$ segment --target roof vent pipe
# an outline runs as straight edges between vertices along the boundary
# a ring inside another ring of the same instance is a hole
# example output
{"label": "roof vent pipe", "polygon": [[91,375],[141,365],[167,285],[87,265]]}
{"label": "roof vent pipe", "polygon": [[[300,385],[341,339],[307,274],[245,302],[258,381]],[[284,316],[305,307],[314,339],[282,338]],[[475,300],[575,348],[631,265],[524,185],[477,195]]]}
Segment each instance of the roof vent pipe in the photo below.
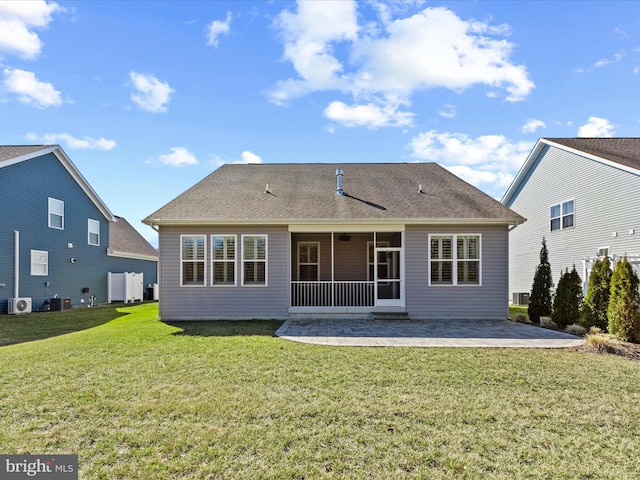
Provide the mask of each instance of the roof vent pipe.
{"label": "roof vent pipe", "polygon": [[342,168],[337,168],[336,171],[337,183],[337,187],[336,194],[339,195],[344,195],[343,187],[342,186],[343,176],[344,172]]}

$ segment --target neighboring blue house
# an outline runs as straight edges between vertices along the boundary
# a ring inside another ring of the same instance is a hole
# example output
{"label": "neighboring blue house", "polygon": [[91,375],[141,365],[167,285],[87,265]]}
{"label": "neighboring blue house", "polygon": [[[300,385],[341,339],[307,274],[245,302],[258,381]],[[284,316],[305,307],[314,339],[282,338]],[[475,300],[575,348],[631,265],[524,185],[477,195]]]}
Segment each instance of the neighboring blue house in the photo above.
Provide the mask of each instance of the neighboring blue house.
{"label": "neighboring blue house", "polygon": [[[16,313],[18,306],[37,311],[49,308],[50,298],[63,299],[63,308],[105,303],[107,299],[107,272],[129,272],[144,273],[144,284],[157,283],[157,251],[123,219],[113,215],[59,145],[0,146],[0,313]],[[62,302],[54,300],[55,308]]]}

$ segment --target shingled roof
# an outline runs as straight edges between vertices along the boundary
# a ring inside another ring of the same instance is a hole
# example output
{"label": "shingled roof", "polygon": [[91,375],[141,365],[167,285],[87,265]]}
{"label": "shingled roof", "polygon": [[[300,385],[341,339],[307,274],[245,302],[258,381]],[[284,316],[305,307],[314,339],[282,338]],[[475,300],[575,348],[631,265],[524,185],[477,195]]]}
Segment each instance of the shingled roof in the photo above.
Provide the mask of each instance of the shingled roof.
{"label": "shingled roof", "polygon": [[609,164],[640,175],[640,138],[540,138],[530,153],[516,176],[500,201],[505,205],[509,205],[520,188],[525,181],[529,172],[545,147],[550,146],[574,153],[599,162]]}
{"label": "shingled roof", "polygon": [[[246,164],[224,165],[182,194],[143,220],[148,225],[281,222],[327,222],[342,223],[394,221],[413,222],[439,221],[445,223],[520,223],[523,218],[497,201],[435,163],[325,163],[321,164]],[[336,168],[344,170],[343,185],[344,195],[336,195]]]}
{"label": "shingled roof", "polygon": [[543,140],[554,143],[617,163],[635,169],[640,170],[640,138],[544,138]]}
{"label": "shingled roof", "polygon": [[115,216],[117,221],[109,223],[109,254],[111,255],[154,260],[158,260],[158,253],[140,233],[134,228],[129,223],[124,217]]}
{"label": "shingled roof", "polygon": [[12,159],[35,152],[53,147],[53,145],[11,145],[9,146],[0,146],[0,162]]}

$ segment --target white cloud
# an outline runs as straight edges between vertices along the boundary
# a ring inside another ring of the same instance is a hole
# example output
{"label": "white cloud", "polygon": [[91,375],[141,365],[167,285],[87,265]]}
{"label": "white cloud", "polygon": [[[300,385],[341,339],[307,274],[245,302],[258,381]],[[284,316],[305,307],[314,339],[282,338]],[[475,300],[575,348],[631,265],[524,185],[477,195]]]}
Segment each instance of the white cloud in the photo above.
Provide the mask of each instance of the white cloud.
{"label": "white cloud", "polygon": [[615,134],[614,126],[606,119],[593,116],[589,118],[587,123],[579,127],[577,137],[613,137]]}
{"label": "white cloud", "polygon": [[199,163],[196,157],[184,147],[171,147],[171,154],[159,155],[158,160],[163,164],[176,167],[180,167],[184,165],[193,165]]}
{"label": "white cloud", "polygon": [[131,96],[132,101],[142,109],[154,113],[165,112],[171,95],[174,91],[166,82],[162,82],[152,75],[148,74],[144,74],[131,71],[130,78],[136,91]]}
{"label": "white cloud", "polygon": [[43,142],[47,144],[56,144],[65,143],[68,149],[80,149],[111,150],[117,146],[116,142],[112,140],[108,140],[103,137],[97,139],[87,136],[80,138],[76,138],[67,133],[48,133],[41,136],[31,133],[27,135],[27,139],[31,141]]}
{"label": "white cloud", "polygon": [[407,112],[402,112],[397,110],[397,106],[389,105],[385,105],[381,106],[370,103],[365,105],[356,105],[350,106],[338,101],[333,101],[324,111],[326,117],[347,127],[354,127],[365,126],[369,128],[375,128],[389,126],[411,126],[414,114]]}
{"label": "white cloud", "polygon": [[457,115],[457,108],[455,105],[451,104],[446,104],[443,108],[438,111],[439,115],[445,118],[455,118]]}
{"label": "white cloud", "polygon": [[253,164],[257,164],[262,163],[262,161],[261,157],[249,151],[243,151],[241,155],[241,161],[239,162],[233,162],[236,163]]}
{"label": "white cloud", "polygon": [[0,56],[4,53],[16,55],[26,59],[32,59],[38,56],[42,48],[42,43],[38,35],[31,30],[35,28],[46,28],[51,21],[54,13],[65,11],[64,9],[54,2],[38,1],[26,1],[22,0],[10,1],[0,1]]}
{"label": "white cloud", "polygon": [[232,17],[231,13],[227,11],[226,15],[226,19],[223,21],[219,20],[215,20],[211,22],[208,26],[207,45],[215,47],[218,47],[219,43],[218,38],[222,35],[228,35],[230,31],[230,25]]}
{"label": "white cloud", "polygon": [[440,133],[433,130],[416,135],[409,144],[413,157],[424,160],[437,162],[475,186],[483,185],[483,189],[496,198],[506,189],[533,147],[534,143],[521,141],[514,142],[501,135],[484,135],[474,139],[465,134],[444,132]]}
{"label": "white cloud", "polygon": [[546,126],[545,122],[537,119],[528,119],[526,123],[523,125],[522,129],[522,133],[533,133],[537,131],[538,129],[542,128],[546,128]]}
{"label": "white cloud", "polygon": [[61,105],[63,103],[60,92],[55,89],[51,83],[39,81],[33,72],[17,69],[10,69],[6,68],[3,70],[4,78],[4,86],[6,90],[17,95],[20,102],[40,108],[44,108]]}
{"label": "white cloud", "polygon": [[[507,25],[494,26],[473,20],[464,21],[446,7],[426,8],[411,16],[392,19],[406,9],[388,8],[383,4],[374,3],[380,19],[362,26],[358,24],[357,3],[353,1],[327,2],[299,1],[295,13],[285,9],[279,16],[276,24],[280,28],[284,45],[284,60],[290,61],[298,76],[279,81],[269,93],[270,100],[275,104],[284,105],[297,98],[316,91],[333,91],[351,94],[355,103],[349,108],[390,105],[407,104],[416,92],[434,88],[446,88],[459,92],[478,84],[493,88],[492,97],[504,90],[507,101],[516,101],[525,99],[534,87],[524,66],[514,64],[509,60],[514,46],[504,38],[510,31]],[[331,113],[333,109],[329,108],[324,113]],[[401,125],[390,121],[388,125]]]}
{"label": "white cloud", "polygon": [[603,67],[609,64],[616,63],[623,59],[624,58],[624,54],[620,52],[614,54],[613,58],[608,58],[602,59],[598,61],[593,65],[596,67]]}
{"label": "white cloud", "polygon": [[349,82],[339,76],[343,66],[334,55],[334,43],[357,39],[357,4],[351,0],[345,0],[336,2],[304,1],[297,3],[297,12],[293,13],[288,10],[281,12],[276,23],[281,29],[284,42],[284,59],[290,61],[299,75],[298,79],[289,79],[278,82],[276,87],[270,94],[271,101],[279,105],[287,104],[291,100],[317,90],[340,90],[349,88]]}

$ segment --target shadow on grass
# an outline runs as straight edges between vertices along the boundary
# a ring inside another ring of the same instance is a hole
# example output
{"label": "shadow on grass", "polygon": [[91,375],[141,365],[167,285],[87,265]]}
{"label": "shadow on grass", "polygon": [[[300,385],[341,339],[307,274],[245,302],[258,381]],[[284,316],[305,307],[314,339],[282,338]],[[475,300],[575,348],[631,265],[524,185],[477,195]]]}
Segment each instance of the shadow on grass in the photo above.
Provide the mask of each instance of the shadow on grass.
{"label": "shadow on grass", "polygon": [[80,308],[66,311],[44,312],[16,315],[0,315],[0,347],[3,346],[39,340],[88,329],[101,325],[127,314],[116,310],[124,304],[111,304],[89,308]]}
{"label": "shadow on grass", "polygon": [[174,335],[180,335],[210,337],[218,336],[222,337],[229,336],[275,336],[275,332],[283,323],[282,321],[272,320],[235,320],[231,321],[219,320],[213,320],[211,321],[183,321],[163,322],[166,324],[179,329]]}

